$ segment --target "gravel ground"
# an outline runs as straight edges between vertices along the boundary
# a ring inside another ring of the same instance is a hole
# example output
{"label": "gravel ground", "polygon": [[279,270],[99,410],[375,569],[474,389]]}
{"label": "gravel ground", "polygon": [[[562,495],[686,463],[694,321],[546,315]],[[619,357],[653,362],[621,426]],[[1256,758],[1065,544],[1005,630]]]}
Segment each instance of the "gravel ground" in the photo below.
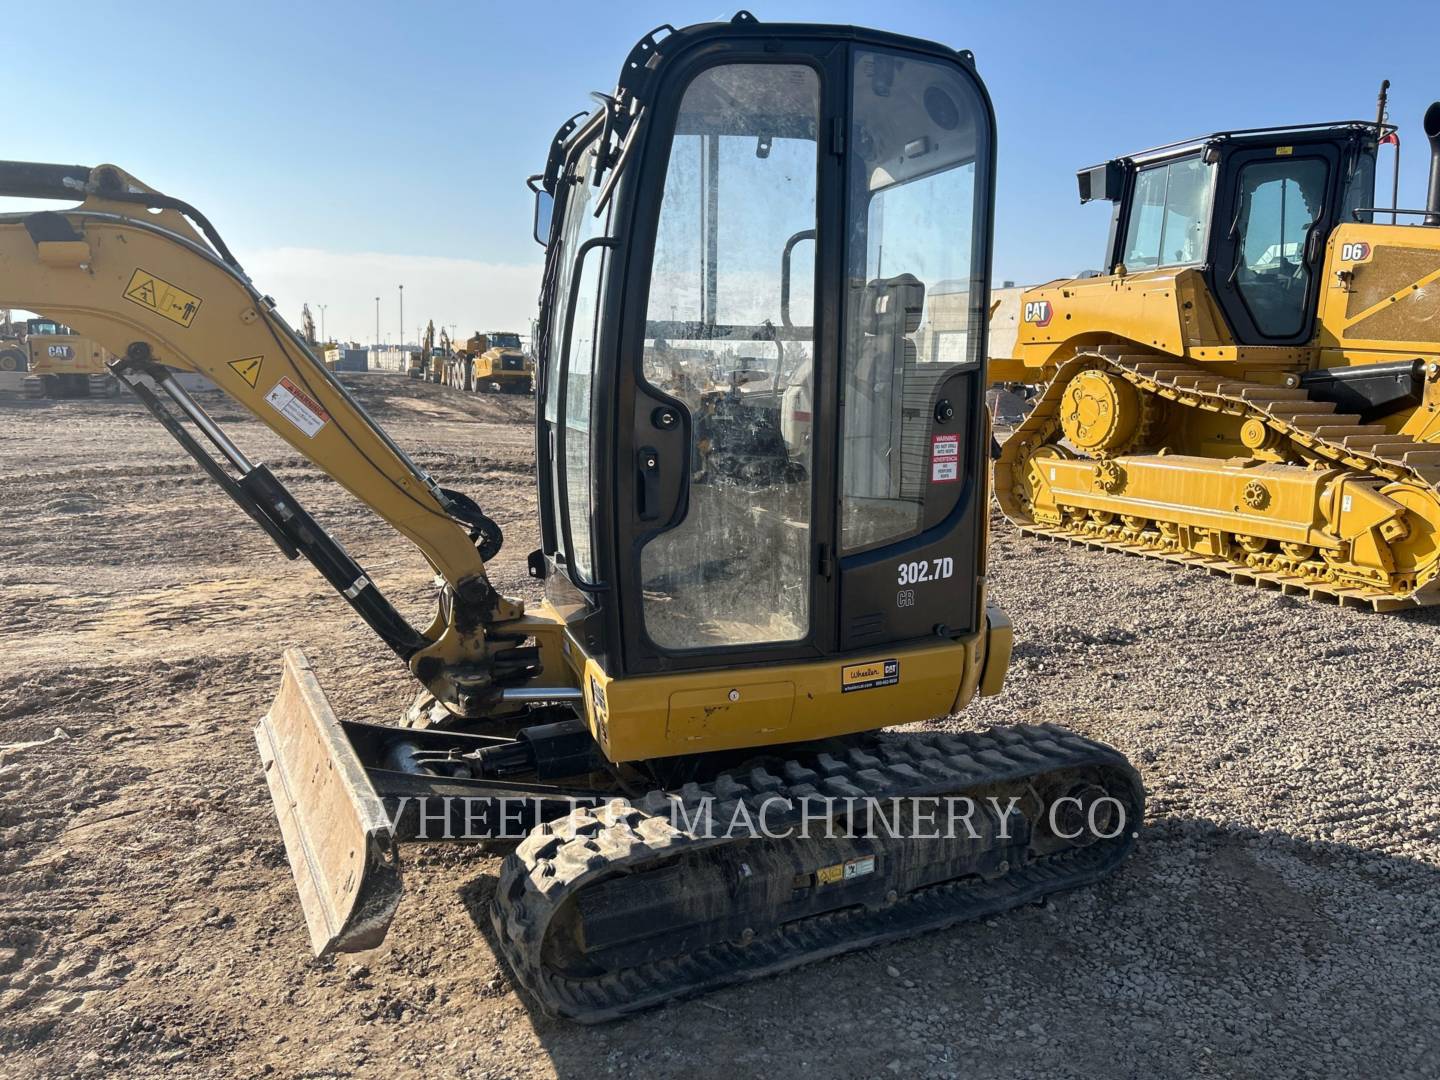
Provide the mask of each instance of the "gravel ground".
{"label": "gravel ground", "polygon": [[[412,695],[400,669],[307,567],[287,563],[190,468],[133,402],[0,403],[0,641],[11,661],[0,680],[0,1077],[118,1076],[517,1077],[813,1075],[827,1077],[1440,1077],[1440,732],[1434,613],[1377,616],[1251,591],[1200,573],[1026,539],[996,521],[992,593],[1014,618],[1019,643],[1005,692],[936,727],[1055,721],[1119,746],[1145,774],[1151,815],[1136,853],[1109,882],[995,919],[835,960],[594,1030],[535,1016],[495,959],[483,927],[499,859],[481,848],[407,847],[407,893],[387,943],[370,954],[312,961],[249,731],[275,691],[281,648],[305,645],[341,715],[386,722]],[[526,401],[470,397],[389,377],[353,380],[369,408],[444,482],[473,493],[509,534],[494,571],[502,590],[530,594],[523,557],[535,544]],[[413,553],[250,419],[219,409],[237,440],[269,462],[408,612],[424,611],[429,577]]]}

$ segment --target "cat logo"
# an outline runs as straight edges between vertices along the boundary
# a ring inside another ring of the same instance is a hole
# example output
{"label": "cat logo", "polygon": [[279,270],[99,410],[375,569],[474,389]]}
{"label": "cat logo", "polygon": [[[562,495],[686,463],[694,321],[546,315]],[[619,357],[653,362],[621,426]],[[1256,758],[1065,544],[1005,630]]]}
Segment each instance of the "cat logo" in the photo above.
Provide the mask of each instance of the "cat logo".
{"label": "cat logo", "polygon": [[1024,306],[1024,312],[1023,316],[1024,322],[1033,324],[1038,328],[1044,328],[1050,324],[1052,317],[1052,305],[1048,300],[1026,302]]}
{"label": "cat logo", "polygon": [[1371,254],[1371,245],[1366,242],[1349,242],[1341,245],[1340,256],[1340,262],[1363,262],[1368,260]]}

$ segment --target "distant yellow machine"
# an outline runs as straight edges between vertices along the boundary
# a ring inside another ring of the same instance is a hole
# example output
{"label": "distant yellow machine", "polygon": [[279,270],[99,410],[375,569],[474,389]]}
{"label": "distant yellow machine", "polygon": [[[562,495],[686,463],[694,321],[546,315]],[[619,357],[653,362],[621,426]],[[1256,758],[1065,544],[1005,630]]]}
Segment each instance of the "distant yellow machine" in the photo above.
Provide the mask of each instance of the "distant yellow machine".
{"label": "distant yellow machine", "polygon": [[1249,584],[1383,609],[1440,602],[1440,172],[1440,102],[1424,116],[1433,157],[1425,210],[1374,210],[1376,147],[1393,129],[1382,123],[1350,122],[1220,133],[1107,162],[1079,173],[1081,201],[1108,200],[1115,204],[1105,275],[1053,282],[1025,293],[1015,354],[991,361],[990,382],[1047,383],[1033,410],[1004,445],[995,466],[995,493],[1006,515],[1027,533],[1198,565]]}
{"label": "distant yellow machine", "polygon": [[94,393],[114,395],[119,393],[120,383],[112,378],[106,365],[114,357],[96,341],[52,320],[38,318],[27,320],[24,348],[26,353],[28,375],[24,384],[26,395],[31,397],[60,398],[86,397]]}
{"label": "distant yellow machine", "polygon": [[477,334],[470,339],[469,346],[480,345],[480,351],[474,355],[473,374],[473,389],[479,392],[510,393],[531,393],[534,388],[534,362],[522,348],[519,334],[512,332],[490,332],[483,335]]}

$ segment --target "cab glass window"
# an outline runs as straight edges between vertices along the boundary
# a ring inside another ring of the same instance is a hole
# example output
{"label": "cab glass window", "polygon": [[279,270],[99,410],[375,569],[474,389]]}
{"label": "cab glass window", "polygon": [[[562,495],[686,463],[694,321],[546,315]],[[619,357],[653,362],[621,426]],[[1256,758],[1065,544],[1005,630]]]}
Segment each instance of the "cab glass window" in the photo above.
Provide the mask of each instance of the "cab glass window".
{"label": "cab glass window", "polygon": [[841,549],[847,553],[903,538],[920,529],[931,471],[931,430],[934,402],[942,383],[961,366],[979,363],[986,304],[983,200],[978,197],[977,170],[989,154],[984,106],[971,80],[953,66],[859,49],[855,60],[849,179],[848,297],[843,371]]}
{"label": "cab glass window", "polygon": [[1238,263],[1233,269],[1235,286],[1258,330],[1267,337],[1290,337],[1303,331],[1308,315],[1308,298],[1311,270],[1307,263],[1307,239],[1323,207],[1330,168],[1324,159],[1285,157],[1245,165],[1240,171],[1237,217]]}
{"label": "cab glass window", "polygon": [[1160,267],[1195,265],[1204,261],[1213,199],[1212,169],[1197,155],[1166,163],[1143,168],[1136,175],[1121,261],[1130,272]]}
{"label": "cab glass window", "polygon": [[814,386],[814,282],[821,79],[813,67],[787,63],[739,63],[713,67],[697,75],[683,94],[669,156],[652,264],[642,376],[652,387],[683,404],[691,420],[692,443],[688,450],[689,491],[685,518],[647,543],[641,553],[645,630],[656,645],[668,650],[798,641],[809,635],[812,591],[811,550],[810,412]]}
{"label": "cab glass window", "polygon": [[568,304],[578,249],[588,240],[606,235],[608,210],[596,217],[593,202],[597,188],[589,181],[595,165],[595,147],[594,143],[579,152],[574,168],[575,179],[568,189],[560,243],[565,262],[559,271],[555,295],[561,300],[554,308],[554,322],[550,328],[551,350],[558,360],[553,377],[546,380],[543,416],[556,427],[562,445],[563,483],[554,484],[557,520],[569,520],[572,550],[564,552],[570,573],[583,583],[594,580],[594,497],[592,421],[601,283],[608,253],[604,248],[590,249],[580,268],[581,280],[574,291],[574,307],[568,346],[563,353]]}

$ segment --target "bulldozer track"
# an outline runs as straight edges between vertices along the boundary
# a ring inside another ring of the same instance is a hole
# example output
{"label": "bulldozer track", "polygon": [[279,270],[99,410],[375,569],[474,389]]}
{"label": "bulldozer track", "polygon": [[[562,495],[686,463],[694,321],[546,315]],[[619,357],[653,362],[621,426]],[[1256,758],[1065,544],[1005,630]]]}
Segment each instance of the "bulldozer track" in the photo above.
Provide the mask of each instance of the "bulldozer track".
{"label": "bulldozer track", "polygon": [[1078,353],[1059,367],[1030,412],[1003,445],[995,465],[995,493],[1005,515],[1024,535],[1194,567],[1255,587],[1381,611],[1440,603],[1440,574],[1433,573],[1404,596],[1362,583],[1323,577],[1334,571],[1315,562],[1267,555],[1245,562],[1182,549],[1150,533],[1037,522],[1019,497],[1019,473],[1034,450],[1057,443],[1061,432],[1060,406],[1067,383],[1082,371],[1100,369],[1120,376],[1141,390],[1182,406],[1259,421],[1295,446],[1298,457],[1324,460],[1380,481],[1406,481],[1422,485],[1440,501],[1440,445],[1420,442],[1388,431],[1380,424],[1361,424],[1359,415],[1339,413],[1335,403],[1315,400],[1303,389],[1226,377],[1175,358],[1106,347]]}
{"label": "bulldozer track", "polygon": [[[637,803],[576,810],[568,818],[537,827],[503,863],[491,918],[501,947],[518,981],[550,1013],[593,1024],[716,988],[760,978],[812,961],[996,913],[1104,878],[1126,857],[1137,839],[1145,801],[1138,774],[1117,750],[1047,724],[993,729],[984,733],[907,735],[840,752],[787,761],[776,772],[760,767],[703,785],[687,784],[676,794],[654,791]],[[766,800],[781,799],[785,808],[771,823],[799,820],[804,799],[817,796],[893,799],[961,796],[1003,784],[1033,784],[1068,770],[1092,770],[1106,775],[1105,791],[1126,803],[1125,829],[1113,837],[1000,866],[1000,875],[957,878],[914,890],[879,907],[850,906],[782,924],[742,942],[724,943],[588,977],[572,977],[547,965],[547,939],[563,920],[557,918],[583,889],[616,876],[654,868],[681,855],[750,841],[678,830],[672,823],[672,798],[693,809],[706,796],[716,800],[721,814],[738,799],[755,813]]]}

